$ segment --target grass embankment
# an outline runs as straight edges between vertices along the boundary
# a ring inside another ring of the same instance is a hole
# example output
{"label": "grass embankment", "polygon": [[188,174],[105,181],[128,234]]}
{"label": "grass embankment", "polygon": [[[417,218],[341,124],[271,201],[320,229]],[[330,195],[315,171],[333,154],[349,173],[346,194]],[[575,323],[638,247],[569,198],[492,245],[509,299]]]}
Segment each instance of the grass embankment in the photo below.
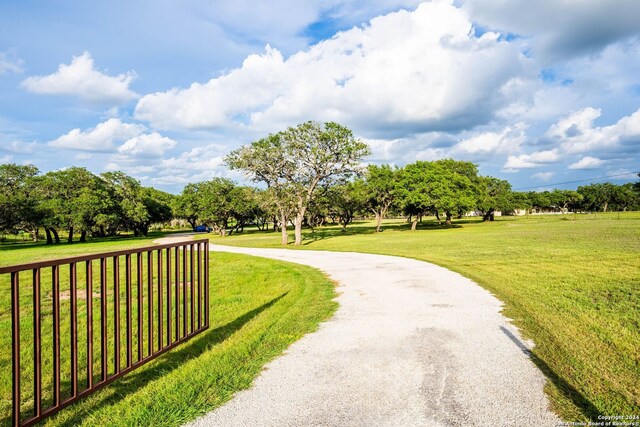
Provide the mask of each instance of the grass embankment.
{"label": "grass embankment", "polygon": [[[504,313],[536,344],[532,359],[549,379],[547,391],[555,411],[566,420],[582,420],[603,415],[640,414],[640,213],[612,213],[592,215],[553,215],[524,218],[502,217],[491,223],[482,223],[475,219],[458,220],[450,227],[440,226],[433,220],[425,221],[416,232],[409,231],[409,225],[400,220],[385,222],[384,232],[375,235],[372,223],[357,223],[349,227],[347,233],[341,233],[338,227],[325,227],[305,232],[302,249],[367,252],[403,256],[432,262],[458,272],[474,280],[497,296],[505,305]],[[279,233],[256,233],[214,239],[213,243],[262,247],[279,247]]]}
{"label": "grass embankment", "polygon": [[[45,425],[179,425],[222,404],[236,392],[248,387],[264,365],[305,334],[316,329],[319,322],[329,317],[336,308],[334,286],[320,272],[304,266],[239,255],[212,253],[210,259],[210,325],[209,329],[92,395],[72,405],[46,421]],[[18,248],[6,246],[0,248],[0,266],[95,252],[103,252],[151,244],[150,239],[114,239],[110,241],[48,247],[43,245],[22,245]],[[9,286],[8,274],[0,277],[0,390],[0,425],[10,424],[11,396]],[[23,392],[23,416],[29,416],[34,403],[25,398],[31,393],[29,360],[32,356],[30,344],[31,327],[30,274],[25,274],[21,284],[21,312]],[[61,300],[61,355],[63,398],[69,393],[69,300]],[[51,286],[43,271],[42,290],[44,320],[42,325],[44,349],[51,345]],[[43,389],[45,405],[51,398],[51,351],[43,350]],[[86,334],[86,307],[83,296],[78,301],[79,343]],[[79,344],[79,381],[81,389],[86,381],[86,353],[84,344]],[[98,337],[94,337],[94,374],[97,383],[100,370]],[[95,334],[99,335],[99,297],[95,297],[93,306]],[[61,291],[69,290],[68,270],[61,269]],[[110,296],[107,310],[109,330],[113,330],[112,315],[114,304]],[[84,289],[84,268],[78,267],[78,288]],[[121,298],[121,326],[124,332],[124,298]],[[133,351],[135,360],[138,336],[134,327]],[[123,265],[121,266],[121,295],[124,291]],[[121,364],[124,363],[125,340],[123,334]],[[109,373],[113,372],[113,358],[110,352]],[[133,319],[137,318],[136,307],[133,303]],[[109,352],[114,347],[110,339]],[[99,271],[94,265],[94,275]]]}

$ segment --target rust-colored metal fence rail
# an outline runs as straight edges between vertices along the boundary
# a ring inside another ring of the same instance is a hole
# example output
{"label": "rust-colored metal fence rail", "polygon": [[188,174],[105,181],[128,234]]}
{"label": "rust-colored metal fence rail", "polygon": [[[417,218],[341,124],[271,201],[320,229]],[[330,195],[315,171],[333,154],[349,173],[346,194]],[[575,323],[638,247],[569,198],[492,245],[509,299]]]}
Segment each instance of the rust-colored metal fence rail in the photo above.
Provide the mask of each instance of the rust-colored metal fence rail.
{"label": "rust-colored metal fence rail", "polygon": [[198,240],[4,267],[0,267],[0,274],[10,274],[11,288],[12,374],[12,426],[29,426],[110,383],[209,327],[209,264],[208,239]]}

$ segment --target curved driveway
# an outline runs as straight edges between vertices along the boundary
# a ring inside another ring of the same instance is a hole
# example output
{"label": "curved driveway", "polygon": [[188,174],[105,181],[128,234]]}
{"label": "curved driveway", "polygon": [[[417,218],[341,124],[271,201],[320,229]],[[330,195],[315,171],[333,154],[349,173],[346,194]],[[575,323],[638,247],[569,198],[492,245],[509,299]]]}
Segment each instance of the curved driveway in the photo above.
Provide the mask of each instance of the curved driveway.
{"label": "curved driveway", "polygon": [[307,265],[320,269],[337,282],[339,308],[333,318],[321,324],[318,331],[307,335],[289,347],[285,354],[269,363],[250,389],[237,393],[230,402],[193,422],[193,426],[343,426],[401,426],[480,425],[501,426],[558,425],[559,419],[548,410],[548,402],[543,392],[545,379],[528,357],[527,346],[507,319],[500,314],[501,303],[488,292],[470,280],[443,268],[424,262],[399,257],[354,253],[273,249],[241,248],[211,245],[211,250],[232,252],[278,259]]}

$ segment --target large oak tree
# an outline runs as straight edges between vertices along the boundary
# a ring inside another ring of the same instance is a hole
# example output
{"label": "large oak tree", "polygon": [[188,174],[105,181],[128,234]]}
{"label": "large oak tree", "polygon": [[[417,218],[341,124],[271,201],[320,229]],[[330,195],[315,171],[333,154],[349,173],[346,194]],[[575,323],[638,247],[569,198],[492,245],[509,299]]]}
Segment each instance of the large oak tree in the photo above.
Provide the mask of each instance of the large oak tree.
{"label": "large oak tree", "polygon": [[302,241],[301,229],[306,210],[317,188],[321,185],[327,185],[345,178],[360,170],[360,160],[370,153],[369,146],[354,137],[352,131],[342,125],[332,122],[322,124],[309,121],[259,140],[231,152],[225,159],[230,168],[244,170],[253,181],[265,183],[278,209],[282,232],[282,243],[286,245],[287,241],[286,223],[293,215],[295,231],[295,244],[300,245]]}

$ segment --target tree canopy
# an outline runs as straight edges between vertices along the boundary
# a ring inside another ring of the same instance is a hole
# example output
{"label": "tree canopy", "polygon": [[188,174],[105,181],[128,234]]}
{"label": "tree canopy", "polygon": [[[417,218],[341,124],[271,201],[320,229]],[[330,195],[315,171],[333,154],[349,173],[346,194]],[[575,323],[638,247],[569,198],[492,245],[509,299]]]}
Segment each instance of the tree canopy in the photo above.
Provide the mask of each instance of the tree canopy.
{"label": "tree canopy", "polygon": [[376,232],[380,232],[382,221],[391,207],[398,202],[399,198],[400,186],[399,182],[400,174],[398,168],[387,164],[381,165],[369,165],[365,173],[364,190],[366,197],[366,207],[375,215],[376,221]]}
{"label": "tree canopy", "polygon": [[403,212],[412,219],[412,229],[415,229],[419,218],[431,212],[437,216],[441,213],[446,214],[446,223],[451,224],[453,214],[460,214],[478,207],[479,180],[476,167],[471,163],[447,159],[432,162],[418,161],[403,168],[400,174],[400,191]]}
{"label": "tree canopy", "polygon": [[640,209],[640,182],[617,185],[608,182],[583,185],[574,190],[555,190],[514,192],[508,181],[480,175],[474,163],[450,159],[419,161],[400,167],[386,164],[364,166],[360,160],[370,152],[365,144],[354,138],[350,130],[338,124],[307,122],[261,139],[231,152],[225,160],[231,168],[243,170],[253,181],[265,184],[266,189],[243,186],[227,178],[216,178],[186,185],[179,197],[141,184],[138,180],[120,171],[96,175],[84,168],[72,167],[41,174],[34,165],[0,164],[0,232],[23,230],[37,239],[39,230],[44,230],[48,243],[60,242],[59,230],[66,231],[67,241],[72,242],[77,235],[82,242],[89,235],[94,237],[111,236],[123,231],[145,236],[152,224],[168,222],[175,218],[182,218],[195,228],[199,224],[207,225],[222,236],[242,231],[247,224],[254,224],[261,230],[280,227],[283,245],[288,243],[287,224],[293,221],[296,245],[301,243],[303,225],[314,227],[325,223],[327,219],[342,225],[343,231],[359,216],[375,216],[376,232],[381,231],[382,220],[389,215],[405,215],[415,230],[424,215],[435,215],[438,222],[443,214],[446,224],[451,224],[454,215],[481,215],[484,221],[493,221],[496,212],[509,213],[519,210],[534,213],[619,211]]}
{"label": "tree canopy", "polygon": [[302,239],[301,230],[306,211],[318,186],[331,184],[359,172],[361,159],[370,152],[367,145],[354,137],[352,132],[345,127],[334,122],[320,123],[309,121],[259,140],[232,152],[225,159],[230,168],[243,170],[253,181],[265,183],[278,209],[280,218],[283,244],[287,243],[286,224],[292,215],[294,219],[295,235],[295,244],[300,246]]}
{"label": "tree canopy", "polygon": [[87,235],[98,236],[114,235],[120,231],[133,231],[135,235],[146,235],[151,223],[168,221],[173,217],[170,206],[174,196],[156,189],[142,187],[139,181],[121,172],[108,172],[98,176],[84,168],[74,167],[53,171],[40,175],[34,166],[0,165],[0,230],[7,231],[19,229],[29,231],[35,240],[40,228],[44,229],[48,243],[60,242],[58,231],[62,229],[67,231],[67,242],[73,242],[75,232],[80,232],[80,241],[84,241]]}

